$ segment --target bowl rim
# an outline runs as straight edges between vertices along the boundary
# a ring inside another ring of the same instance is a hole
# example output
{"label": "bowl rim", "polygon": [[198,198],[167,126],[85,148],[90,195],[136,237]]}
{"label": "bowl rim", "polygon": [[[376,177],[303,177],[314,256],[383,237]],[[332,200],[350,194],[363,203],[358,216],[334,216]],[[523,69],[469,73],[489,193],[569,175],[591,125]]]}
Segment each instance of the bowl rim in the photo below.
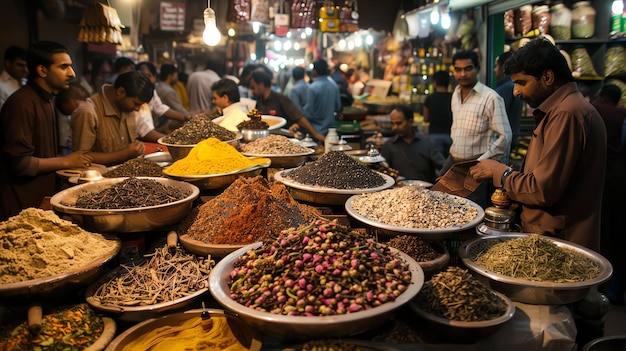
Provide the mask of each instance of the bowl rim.
{"label": "bowl rim", "polygon": [[548,236],[542,236],[552,241],[559,247],[571,249],[583,255],[596,263],[600,266],[600,274],[596,277],[592,279],[579,282],[566,282],[562,283],[550,282],[541,282],[521,279],[499,274],[484,268],[473,261],[470,256],[470,251],[472,247],[485,240],[507,240],[517,238],[528,237],[532,233],[516,233],[514,234],[506,234],[487,236],[483,236],[465,241],[459,246],[458,251],[459,256],[466,267],[472,271],[485,277],[498,282],[517,286],[521,286],[535,288],[546,288],[556,290],[569,290],[573,289],[586,288],[606,282],[611,277],[613,270],[611,263],[600,254],[580,245],[561,239]]}
{"label": "bowl rim", "polygon": [[296,168],[293,169],[286,169],[274,174],[274,179],[290,187],[298,189],[317,193],[338,194],[350,195],[375,192],[387,189],[391,187],[395,184],[395,180],[391,177],[385,174],[379,172],[375,172],[384,179],[385,183],[380,186],[372,188],[348,189],[339,189],[317,186],[311,186],[296,182],[284,177]]}
{"label": "bowl rim", "polygon": [[456,226],[448,228],[431,229],[421,228],[410,228],[391,225],[375,221],[360,214],[352,207],[352,203],[359,195],[352,195],[345,203],[345,209],[348,214],[358,220],[373,227],[387,230],[395,232],[418,234],[443,234],[463,231],[474,227],[483,221],[484,211],[481,206],[470,200],[454,195],[446,194],[456,199],[461,199],[468,202],[473,207],[477,210],[477,214],[473,220],[461,226]]}
{"label": "bowl rim", "polygon": [[308,156],[316,152],[315,151],[315,150],[308,148],[306,148],[310,150],[309,151],[301,153],[289,154],[267,154],[245,153],[241,152],[244,156],[253,157],[276,158],[291,157]]}
{"label": "bowl rim", "polygon": [[[229,172],[225,173],[214,174],[198,175],[179,175],[167,172],[167,168],[163,169],[163,174],[173,178],[181,180],[186,181],[186,180],[193,181],[201,180],[211,178],[226,176],[236,175],[249,172],[254,171],[261,168],[268,168],[271,164],[271,159],[261,164],[256,164],[242,169]],[[256,158],[255,156],[250,159]]]}
{"label": "bowl rim", "polygon": [[507,308],[504,314],[496,318],[482,321],[460,321],[443,318],[423,310],[418,306],[414,299],[410,302],[409,306],[416,314],[425,319],[444,325],[458,328],[471,329],[492,327],[500,325],[508,321],[514,316],[516,309],[515,304],[505,295],[497,291],[491,290],[491,293],[496,295],[506,303]]}
{"label": "bowl rim", "polygon": [[[417,262],[405,253],[391,247],[388,248],[398,255],[409,265],[411,273],[411,282],[407,285],[407,289],[394,300],[366,310],[341,315],[319,316],[291,316],[274,314],[269,312],[263,312],[244,306],[230,298],[230,290],[228,286],[228,279],[223,278],[229,276],[230,272],[226,272],[227,268],[231,266],[236,259],[248,251],[262,246],[263,242],[257,242],[236,250],[219,261],[211,271],[209,278],[210,290],[216,301],[225,308],[245,317],[268,323],[275,323],[305,326],[313,324],[344,323],[362,319],[374,318],[399,308],[412,300],[422,288],[425,279],[423,270]],[[228,289],[227,293],[223,288]]]}
{"label": "bowl rim", "polygon": [[[163,140],[165,138],[169,136],[167,135],[157,139],[157,143],[168,147],[169,150],[170,146],[172,148],[192,148],[198,144],[176,144],[168,143]],[[220,141],[228,143],[238,141],[242,139],[243,137],[244,136],[240,133],[236,133],[236,135],[235,139],[225,140],[220,140]]]}
{"label": "bowl rim", "polygon": [[[173,207],[193,201],[200,195],[200,191],[198,187],[190,183],[162,177],[120,177],[118,178],[106,178],[97,182],[91,183],[86,183],[74,186],[61,191],[52,196],[50,203],[53,209],[60,212],[68,214],[93,215],[120,215],[138,213],[143,213],[162,209],[168,207]],[[129,178],[145,179],[154,180],[163,183],[175,183],[173,185],[186,190],[190,190],[191,194],[184,198],[170,203],[136,208],[120,209],[88,209],[80,208],[63,204],[62,200],[70,194],[75,194],[86,193],[85,188],[96,186],[114,184],[121,182]]]}
{"label": "bowl rim", "polygon": [[[287,121],[284,117],[277,116],[271,115],[267,115],[263,114],[262,116],[261,114],[261,120],[266,119],[268,119],[277,121],[277,123],[269,126],[268,130],[274,130],[279,129],[285,125],[286,125]],[[223,120],[224,116],[220,116],[213,119],[211,121],[219,125],[219,121],[220,122]]]}

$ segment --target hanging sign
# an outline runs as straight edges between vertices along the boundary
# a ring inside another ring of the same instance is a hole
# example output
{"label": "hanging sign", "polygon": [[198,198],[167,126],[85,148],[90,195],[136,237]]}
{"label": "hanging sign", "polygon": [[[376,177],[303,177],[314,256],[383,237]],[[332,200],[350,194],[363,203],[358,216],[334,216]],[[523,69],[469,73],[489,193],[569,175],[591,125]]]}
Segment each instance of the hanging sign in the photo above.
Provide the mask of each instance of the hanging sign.
{"label": "hanging sign", "polygon": [[185,3],[165,2],[160,2],[160,29],[164,31],[184,31],[185,27]]}

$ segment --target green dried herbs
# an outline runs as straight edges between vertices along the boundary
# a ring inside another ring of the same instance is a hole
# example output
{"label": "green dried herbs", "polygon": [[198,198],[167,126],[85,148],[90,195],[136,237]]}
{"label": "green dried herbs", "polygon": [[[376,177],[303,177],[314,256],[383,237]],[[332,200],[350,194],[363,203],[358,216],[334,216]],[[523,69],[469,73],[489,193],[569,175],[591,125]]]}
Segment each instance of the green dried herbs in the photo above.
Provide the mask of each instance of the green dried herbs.
{"label": "green dried herbs", "polygon": [[505,240],[492,240],[484,241],[472,248],[470,256],[474,262],[482,267],[495,273],[511,277],[540,282],[568,283],[585,281],[597,277],[600,273],[600,267],[583,254],[570,249],[558,246],[552,241],[540,235],[533,234],[529,236]]}

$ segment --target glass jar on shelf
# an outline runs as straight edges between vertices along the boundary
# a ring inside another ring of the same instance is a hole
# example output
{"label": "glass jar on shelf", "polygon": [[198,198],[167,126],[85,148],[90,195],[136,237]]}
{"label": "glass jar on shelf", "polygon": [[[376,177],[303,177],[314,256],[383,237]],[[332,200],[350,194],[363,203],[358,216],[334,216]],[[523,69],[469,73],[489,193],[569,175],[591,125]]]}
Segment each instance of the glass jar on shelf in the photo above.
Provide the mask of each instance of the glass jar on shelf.
{"label": "glass jar on shelf", "polygon": [[550,33],[555,40],[567,40],[571,39],[571,34],[572,14],[571,10],[566,7],[561,1],[552,5],[551,8],[552,13],[551,17],[550,26]]}
{"label": "glass jar on shelf", "polygon": [[532,16],[533,22],[533,29],[539,29],[540,34],[548,34],[550,28],[551,16],[549,7],[546,5],[538,5],[533,8]]}
{"label": "glass jar on shelf", "polygon": [[592,38],[595,33],[595,20],[596,14],[595,9],[591,6],[590,1],[581,1],[574,3],[572,13],[572,23],[571,28],[572,34],[572,38]]}

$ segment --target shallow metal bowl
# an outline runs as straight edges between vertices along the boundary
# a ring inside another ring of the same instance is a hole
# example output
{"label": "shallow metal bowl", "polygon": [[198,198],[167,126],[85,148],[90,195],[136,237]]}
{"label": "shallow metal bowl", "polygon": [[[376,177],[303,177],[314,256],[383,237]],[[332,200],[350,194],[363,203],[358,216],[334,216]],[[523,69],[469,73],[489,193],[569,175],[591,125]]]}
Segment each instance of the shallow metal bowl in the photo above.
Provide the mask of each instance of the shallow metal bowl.
{"label": "shallow metal bowl", "polygon": [[490,320],[482,321],[462,321],[452,320],[438,316],[423,310],[413,301],[409,305],[412,311],[428,322],[428,327],[448,340],[459,342],[466,342],[475,341],[484,338],[497,332],[503,324],[513,317],[516,309],[514,303],[504,295],[496,292],[492,292],[504,301],[507,306],[505,313],[501,316]]}
{"label": "shallow metal bowl", "polygon": [[184,248],[188,251],[197,255],[207,256],[209,255],[213,258],[221,258],[247,245],[247,244],[236,245],[230,244],[215,244],[205,243],[201,241],[193,239],[187,234],[179,235],[179,241]]}
{"label": "shallow metal bowl", "polygon": [[398,180],[397,184],[400,186],[416,186],[422,188],[430,188],[434,185],[432,183],[421,180],[414,180],[404,179],[402,180]]}
{"label": "shallow metal bowl", "polygon": [[613,335],[611,336],[607,336],[596,339],[589,342],[583,346],[582,351],[621,351],[626,350],[626,335]]}
{"label": "shallow metal bowl", "polygon": [[[108,351],[121,351],[130,343],[143,335],[151,332],[156,329],[171,326],[178,326],[192,318],[199,317],[205,311],[212,317],[226,317],[231,330],[240,343],[248,350],[255,351],[259,351],[262,345],[261,336],[238,317],[218,309],[196,309],[182,313],[178,313],[158,318],[146,320],[133,326],[122,333],[111,342],[105,350]],[[216,351],[221,350],[219,345],[212,348],[203,348],[203,350],[212,351]]]}
{"label": "shallow metal bowl", "polygon": [[386,189],[392,187],[396,181],[393,178],[385,174],[377,173],[384,178],[385,182],[382,186],[373,188],[361,189],[340,189],[312,186],[299,183],[285,177],[293,170],[288,169],[274,174],[274,180],[284,183],[294,199],[320,204],[333,205],[342,205],[353,195],[358,194],[374,192]]}
{"label": "shallow metal bowl", "polygon": [[493,289],[503,293],[514,301],[532,304],[567,304],[575,302],[584,298],[592,287],[596,286],[608,280],[612,273],[612,267],[608,260],[599,254],[591,250],[567,241],[551,237],[545,236],[559,247],[578,252],[597,264],[600,268],[600,273],[596,278],[586,281],[570,283],[538,282],[515,278],[495,273],[484,268],[475,263],[471,258],[472,249],[484,241],[499,241],[525,237],[530,234],[519,233],[517,234],[504,234],[497,236],[486,236],[464,242],[459,248],[459,256],[466,267],[477,275],[478,279]]}
{"label": "shallow metal bowl", "polygon": [[[269,115],[262,115],[261,117],[261,121],[266,122],[269,126],[268,130],[276,130],[286,125],[287,122],[285,118],[277,116]],[[220,116],[213,119],[211,120],[215,123],[219,125],[220,123],[224,118],[224,116]]]}
{"label": "shallow metal bowl", "polygon": [[243,129],[245,130],[241,130],[242,140],[244,142],[250,142],[255,141],[255,140],[264,138],[270,135],[270,131],[267,129]]}
{"label": "shallow metal bowl", "polygon": [[246,178],[259,176],[262,171],[262,169],[270,166],[270,162],[269,159],[266,163],[259,164],[234,172],[221,174],[205,175],[199,175],[195,176],[189,175],[184,176],[171,174],[164,170],[164,174],[169,177],[187,182],[196,186],[202,189],[221,189],[229,186],[237,179],[242,177]]}
{"label": "shallow metal bowl", "polygon": [[395,300],[367,310],[342,315],[324,316],[293,316],[281,315],[258,311],[240,304],[230,297],[229,281],[236,259],[250,250],[260,247],[263,243],[256,243],[244,247],[230,254],[221,260],[211,272],[209,279],[210,283],[210,291],[218,303],[227,309],[236,313],[252,327],[262,332],[272,334],[286,339],[299,338],[307,339],[337,337],[357,334],[375,328],[388,320],[396,309],[407,303],[417,295],[424,282],[424,274],[419,264],[407,255],[394,249],[397,254],[409,265],[411,273],[411,280],[406,291],[399,295]]}
{"label": "shallow metal bowl", "polygon": [[105,256],[96,258],[83,266],[63,273],[41,278],[6,284],[0,284],[0,297],[3,299],[17,299],[23,302],[25,298],[36,297],[43,297],[51,293],[60,294],[73,291],[89,284],[99,277],[106,268],[106,264],[116,256],[121,247],[121,242],[119,238],[110,234],[103,234],[106,239],[114,243],[114,247],[110,253]]}
{"label": "shallow metal bowl", "polygon": [[109,232],[124,233],[148,231],[165,228],[182,220],[190,213],[194,201],[199,195],[200,191],[196,186],[188,183],[160,177],[136,177],[140,179],[151,179],[167,186],[172,186],[191,193],[186,198],[167,204],[137,208],[123,209],[85,209],[72,206],[80,195],[100,191],[109,186],[119,183],[128,178],[111,178],[92,183],[81,184],[64,190],[54,195],[50,201],[53,210],[61,213],[63,218],[67,217],[82,227],[97,232]]}
{"label": "shallow metal bowl", "polygon": [[86,301],[92,308],[110,313],[117,319],[128,321],[143,321],[149,318],[162,317],[165,313],[175,311],[181,311],[197,302],[209,291],[206,287],[198,290],[192,294],[176,300],[149,305],[126,306],[101,303],[92,297],[99,287],[109,281],[126,272],[126,268],[118,267],[104,275],[88,286],[85,292]]}
{"label": "shallow metal bowl", "polygon": [[[191,150],[196,144],[185,145],[173,144],[163,141],[163,139],[167,137],[162,137],[157,140],[157,143],[166,146],[171,156],[172,162],[179,160],[187,156]],[[239,142],[242,138],[242,134],[237,134],[236,139],[224,141],[225,142],[233,146],[233,147],[237,147]]]}
{"label": "shallow metal bowl", "polygon": [[292,168],[297,167],[305,163],[306,159],[316,151],[311,148],[309,152],[294,154],[257,154],[243,153],[243,155],[250,157],[262,157],[267,158],[271,160],[271,167],[276,168]]}

